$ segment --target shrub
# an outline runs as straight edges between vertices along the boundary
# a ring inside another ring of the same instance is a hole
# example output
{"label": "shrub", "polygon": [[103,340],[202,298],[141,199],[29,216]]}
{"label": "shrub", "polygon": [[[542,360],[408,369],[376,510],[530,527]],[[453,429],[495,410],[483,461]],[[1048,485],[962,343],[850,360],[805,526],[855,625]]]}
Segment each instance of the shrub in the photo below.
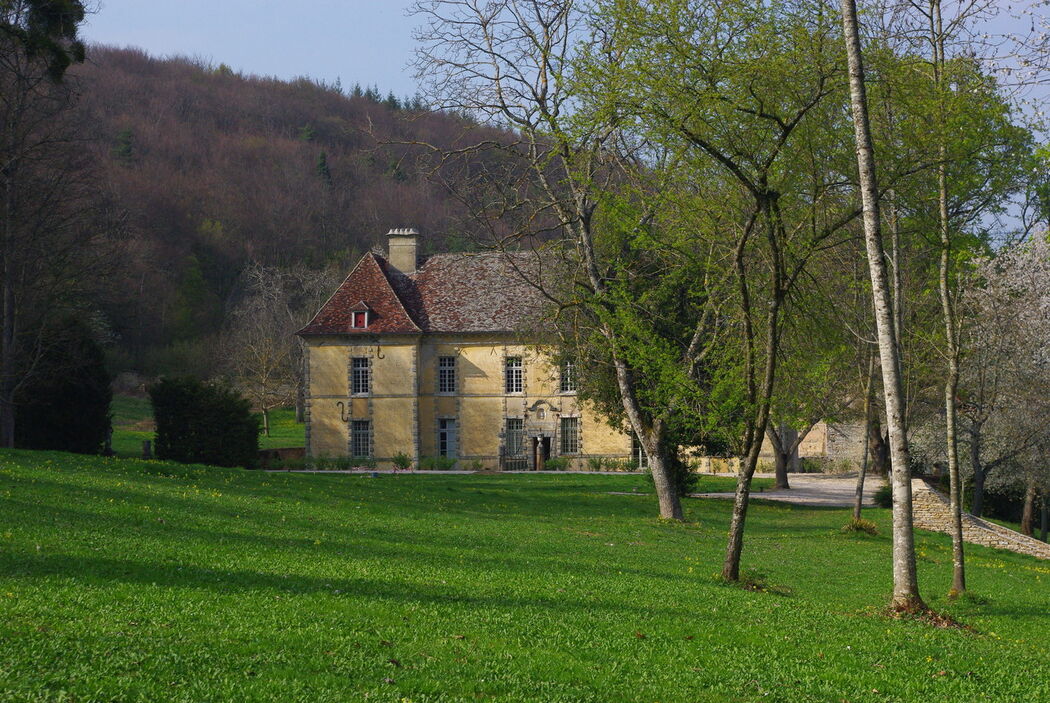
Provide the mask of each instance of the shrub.
{"label": "shrub", "polygon": [[48,335],[45,350],[38,362],[36,372],[29,383],[19,392],[16,401],[15,443],[19,448],[46,449],[90,454],[102,452],[111,428],[110,402],[112,398],[110,374],[107,370],[103,351],[96,342],[90,330],[82,322],[70,320]]}
{"label": "shrub", "polygon": [[855,533],[862,532],[873,536],[878,534],[878,529],[874,522],[861,518],[852,518],[847,524],[843,526],[841,531],[844,533]]}
{"label": "shrub", "polygon": [[605,459],[604,464],[605,470],[609,471],[632,472],[638,471],[640,468],[636,460],[625,459],[621,460]]}
{"label": "shrub", "polygon": [[475,459],[470,462],[468,468],[473,471],[480,471],[485,470],[484,464],[479,460]]}
{"label": "shrub", "polygon": [[607,460],[601,457],[589,457],[586,462],[588,470],[597,472],[607,468]]}
{"label": "shrub", "polygon": [[427,456],[421,458],[419,463],[421,469],[429,470],[444,471],[453,469],[456,462],[455,458],[443,456]]}
{"label": "shrub", "polygon": [[[665,460],[670,468],[677,493],[680,496],[695,492],[699,477],[689,467],[677,454],[669,454]],[[646,472],[647,480],[653,486],[652,470]]]}
{"label": "shrub", "polygon": [[564,471],[569,467],[570,461],[568,457],[553,457],[544,461],[544,468],[549,471]]}
{"label": "shrub", "polygon": [[885,483],[875,492],[873,500],[878,507],[883,508],[892,508],[893,502],[892,493],[892,489],[889,483]]}
{"label": "shrub", "polygon": [[399,470],[406,470],[410,468],[412,463],[410,458],[405,452],[399,452],[392,457],[392,462],[395,468]]}
{"label": "shrub", "polygon": [[190,379],[166,379],[152,386],[149,390],[156,427],[156,453],[158,458],[187,463],[202,463],[220,466],[233,466],[254,467],[258,460],[259,418],[251,412],[249,402],[230,389]]}

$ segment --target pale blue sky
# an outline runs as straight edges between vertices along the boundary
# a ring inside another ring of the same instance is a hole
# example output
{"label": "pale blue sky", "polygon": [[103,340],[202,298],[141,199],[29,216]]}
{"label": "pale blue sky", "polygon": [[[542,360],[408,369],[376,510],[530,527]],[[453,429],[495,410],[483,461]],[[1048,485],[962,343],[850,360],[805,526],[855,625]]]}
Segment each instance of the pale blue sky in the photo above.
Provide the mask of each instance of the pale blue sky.
{"label": "pale blue sky", "polygon": [[136,46],[156,56],[181,55],[204,58],[247,73],[288,78],[305,75],[330,82],[340,78],[345,89],[358,82],[364,86],[376,84],[383,94],[391,90],[400,97],[414,94],[418,88],[407,65],[411,61],[414,43],[410,35],[418,20],[404,15],[412,0],[95,0],[100,9],[89,18],[82,33],[86,40],[119,46]]}

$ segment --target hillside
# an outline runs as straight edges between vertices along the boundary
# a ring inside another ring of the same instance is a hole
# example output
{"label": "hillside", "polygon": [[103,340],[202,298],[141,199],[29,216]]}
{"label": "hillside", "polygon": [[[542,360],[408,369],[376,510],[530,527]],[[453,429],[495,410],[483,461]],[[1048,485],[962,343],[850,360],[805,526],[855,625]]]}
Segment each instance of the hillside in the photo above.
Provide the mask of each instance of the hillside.
{"label": "hillside", "polygon": [[252,259],[270,265],[347,266],[392,227],[414,225],[427,234],[429,246],[437,250],[460,247],[468,237],[462,210],[422,173],[411,146],[384,146],[383,142],[424,142],[449,146],[470,126],[456,117],[408,109],[391,96],[381,101],[373,90],[358,95],[303,79],[290,82],[238,74],[182,58],[155,59],[139,51],[95,46],[90,50],[88,63],[74,70],[81,91],[80,120],[101,168],[103,180],[126,228],[120,273],[111,282],[110,296],[97,302],[112,333],[118,366],[151,372],[178,371],[180,362],[208,356],[209,338],[219,327],[244,264]]}

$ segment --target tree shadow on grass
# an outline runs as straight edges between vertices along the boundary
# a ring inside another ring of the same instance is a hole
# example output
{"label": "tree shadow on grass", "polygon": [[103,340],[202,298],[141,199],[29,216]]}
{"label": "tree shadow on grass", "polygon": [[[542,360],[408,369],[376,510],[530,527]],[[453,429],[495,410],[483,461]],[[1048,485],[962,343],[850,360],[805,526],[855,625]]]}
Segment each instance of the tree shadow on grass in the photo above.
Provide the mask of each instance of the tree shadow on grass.
{"label": "tree shadow on grass", "polygon": [[350,601],[360,598],[408,603],[451,604],[473,608],[489,608],[498,610],[530,608],[568,613],[600,612],[646,617],[658,614],[678,618],[691,618],[691,611],[663,606],[642,606],[625,599],[621,601],[590,598],[584,599],[569,593],[559,598],[505,594],[491,595],[472,593],[454,585],[422,584],[389,579],[349,578],[322,578],[296,574],[282,574],[255,570],[215,569],[183,564],[161,564],[142,561],[60,554],[18,553],[9,550],[5,556],[15,558],[20,566],[12,576],[33,578],[58,576],[71,579],[80,584],[92,586],[104,586],[117,582],[157,588],[183,588],[202,589],[221,594],[234,594],[264,591],[294,595],[310,595],[323,594]]}
{"label": "tree shadow on grass", "polygon": [[[407,563],[425,561],[428,565],[455,570],[469,569],[513,574],[531,571],[549,575],[606,577],[611,567],[608,562],[585,557],[577,547],[577,542],[561,539],[557,545],[548,545],[543,553],[528,551],[520,556],[513,555],[515,537],[494,536],[483,539],[474,533],[439,538],[435,532],[420,532],[401,529],[393,533],[389,527],[301,524],[285,523],[281,529],[301,534],[280,537],[253,531],[218,531],[178,523],[174,517],[160,522],[154,514],[140,517],[99,513],[67,507],[49,506],[44,510],[33,504],[8,500],[10,506],[21,506],[18,524],[53,531],[56,520],[64,521],[75,533],[105,535],[116,532],[184,550],[191,545],[204,546],[220,545],[237,553],[261,556],[278,559],[294,555],[310,554],[336,561],[364,559]],[[687,578],[654,569],[639,569],[617,561],[615,569],[622,573],[672,583],[677,588],[686,586]],[[194,520],[193,507],[182,505],[180,513]],[[198,517],[215,518],[210,510]]]}

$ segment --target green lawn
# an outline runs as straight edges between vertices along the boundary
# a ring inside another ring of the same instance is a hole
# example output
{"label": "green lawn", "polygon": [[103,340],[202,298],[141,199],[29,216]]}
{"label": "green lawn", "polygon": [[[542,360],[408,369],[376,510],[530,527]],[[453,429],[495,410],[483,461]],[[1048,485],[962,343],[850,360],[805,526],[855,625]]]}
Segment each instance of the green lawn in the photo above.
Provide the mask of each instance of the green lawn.
{"label": "green lawn", "polygon": [[[124,395],[115,395],[111,405],[113,429],[112,446],[117,457],[142,457],[142,441],[154,439],[154,433],[152,429],[152,409],[148,398]],[[305,426],[295,421],[294,408],[284,408],[270,411],[271,435],[267,436],[260,434],[259,445],[261,449],[291,447],[303,447],[305,443]]]}
{"label": "green lawn", "polygon": [[[722,501],[688,501],[689,526],[660,523],[652,495],[611,495],[649,489],[642,476],[556,475],[332,475],[276,474],[47,453],[0,451],[0,700],[25,701],[663,701],[1050,701],[1050,563],[976,547],[969,550],[969,579],[976,598],[946,602],[952,560],[946,536],[919,534],[921,582],[932,604],[972,626],[975,631],[945,630],[881,616],[890,586],[887,511],[867,511],[884,531],[879,537],[841,535],[847,512],[756,503],[750,517],[745,563],[766,579],[767,592],[752,592],[716,583],[730,505]],[[700,490],[725,490],[732,479],[704,477]]]}

